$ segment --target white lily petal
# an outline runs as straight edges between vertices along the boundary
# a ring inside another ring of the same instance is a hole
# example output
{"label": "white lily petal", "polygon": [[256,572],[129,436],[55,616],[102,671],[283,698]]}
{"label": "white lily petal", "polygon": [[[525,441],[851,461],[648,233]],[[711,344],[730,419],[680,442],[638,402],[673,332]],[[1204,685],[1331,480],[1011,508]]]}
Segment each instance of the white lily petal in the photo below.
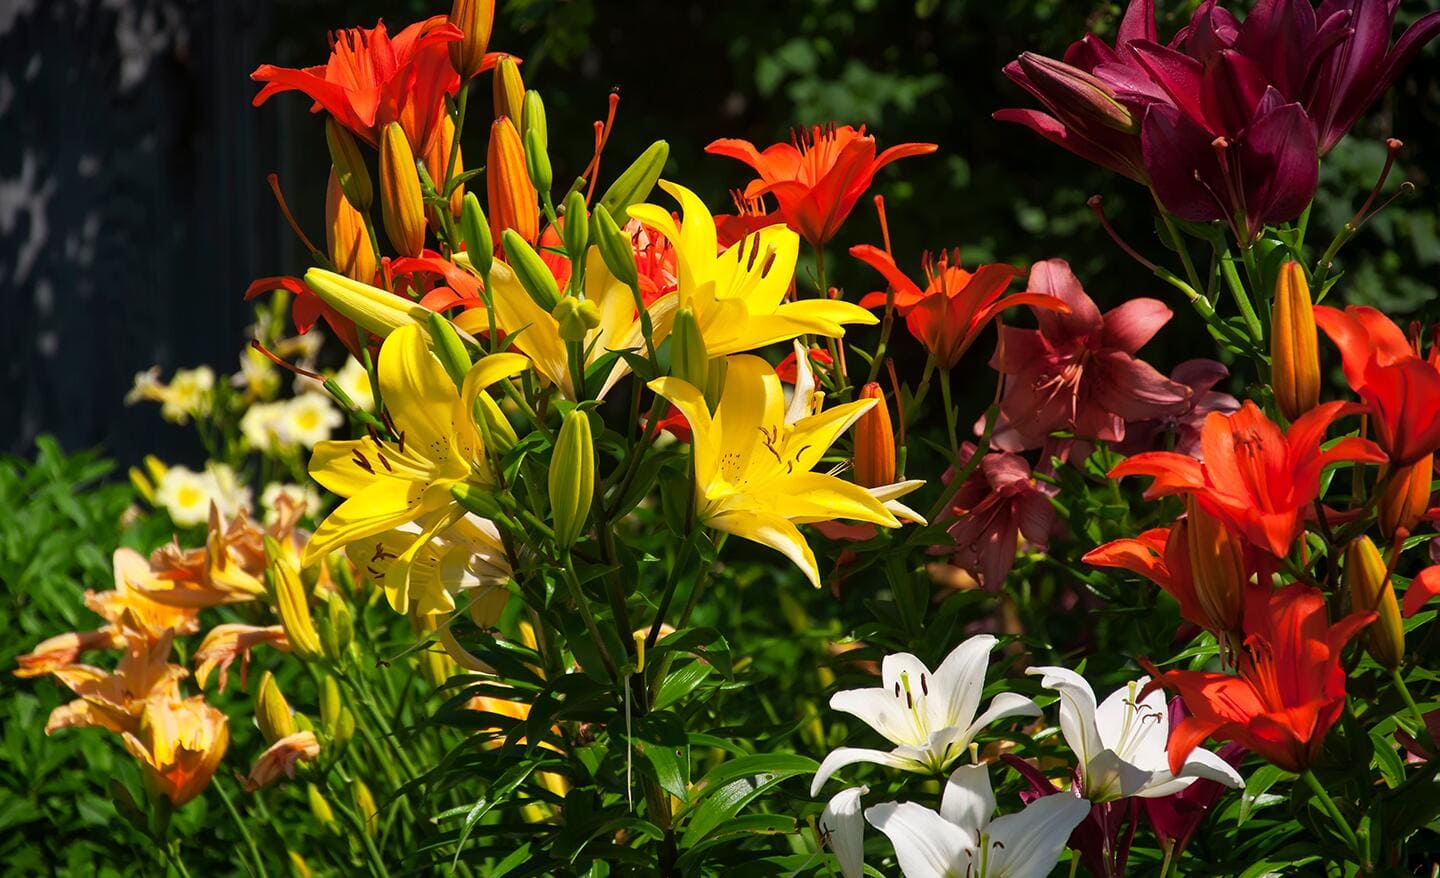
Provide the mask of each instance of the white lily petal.
{"label": "white lily petal", "polygon": [[833,694],[829,703],[832,709],[848,713],[862,720],[890,741],[897,744],[922,745],[925,739],[916,725],[914,712],[907,709],[904,694],[897,698],[892,688],[870,688],[840,691]]}
{"label": "white lily petal", "polygon": [[1168,770],[1161,772],[1157,772],[1138,790],[1131,795],[1142,798],[1163,798],[1181,792],[1190,786],[1198,778],[1190,777],[1176,778]]}
{"label": "white lily petal", "polygon": [[1113,751],[1108,748],[1092,756],[1082,767],[1084,793],[1092,802],[1099,803],[1111,801],[1137,794],[1151,784],[1169,779],[1168,769],[1158,773],[1144,769],[1126,761]]}
{"label": "white lily petal", "polygon": [[820,817],[820,827],[827,844],[834,853],[843,878],[862,878],[864,871],[864,822],[861,805],[861,796],[869,791],[864,786],[845,789],[830,799]]}
{"label": "white lily petal", "polygon": [[921,773],[927,769],[923,764],[896,753],[865,748],[839,747],[828,754],[819,767],[812,781],[811,796],[815,796],[831,776],[841,768],[853,764],[863,762],[878,764],[897,769]]}
{"label": "white lily petal", "polygon": [[948,822],[936,812],[914,803],[885,803],[865,810],[866,820],[889,837],[895,850],[898,863],[905,878],[942,878],[963,874],[967,853],[973,861],[977,840],[963,829]]}
{"label": "white lily petal", "polygon": [[1169,712],[1164,693],[1158,689],[1149,693],[1143,700],[1136,698],[1149,682],[1147,675],[1116,690],[1099,705],[1096,711],[1096,725],[1102,746],[1114,751],[1121,759],[1147,771],[1153,772],[1169,770],[1166,748],[1169,736]]}
{"label": "white lily petal", "polygon": [[1092,803],[1065,793],[1058,793],[1041,797],[1016,814],[1000,817],[990,824],[985,835],[985,842],[988,846],[986,875],[1007,878],[1046,878],[1058,862],[1072,832],[1089,814]]}
{"label": "white lily petal", "polygon": [[993,635],[981,634],[969,638],[954,649],[935,672],[930,694],[931,704],[927,705],[932,728],[938,729],[953,726],[967,729],[975,718],[982,692],[990,654],[998,641]]}
{"label": "white lily petal", "polygon": [[1096,719],[1097,705],[1093,689],[1080,675],[1068,669],[1051,666],[1027,668],[1027,675],[1041,675],[1041,685],[1055,690],[1060,695],[1060,727],[1066,743],[1079,759],[1083,767],[1104,750],[1105,746],[1097,728]]}
{"label": "white lily petal", "polygon": [[996,695],[984,712],[974,720],[965,732],[966,747],[981,730],[1001,719],[1016,716],[1041,716],[1043,713],[1033,700],[1017,693],[1004,692]]}
{"label": "white lily petal", "polygon": [[941,817],[977,838],[989,823],[996,807],[996,802],[991,784],[987,764],[963,765],[952,772],[943,791],[940,811]]}
{"label": "white lily petal", "polygon": [[816,388],[814,373],[810,363],[807,350],[797,339],[793,344],[796,361],[796,380],[794,384],[790,402],[785,415],[785,422],[790,425],[813,414],[811,407],[812,397]]}
{"label": "white lily petal", "polygon": [[1214,752],[1197,747],[1186,760],[1182,768],[1180,777],[1212,780],[1231,788],[1239,788],[1244,786],[1244,780],[1235,768]]}

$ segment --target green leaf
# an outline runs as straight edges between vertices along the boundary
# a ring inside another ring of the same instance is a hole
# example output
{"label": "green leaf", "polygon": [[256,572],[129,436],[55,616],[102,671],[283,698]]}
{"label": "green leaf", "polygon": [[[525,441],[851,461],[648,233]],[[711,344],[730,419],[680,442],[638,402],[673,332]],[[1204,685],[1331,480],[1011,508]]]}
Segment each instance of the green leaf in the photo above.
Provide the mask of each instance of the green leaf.
{"label": "green leaf", "polygon": [[695,661],[684,665],[670,674],[661,685],[654,706],[655,711],[662,710],[676,703],[689,694],[713,672],[713,668],[705,662]]}
{"label": "green leaf", "polygon": [[1283,780],[1293,780],[1297,775],[1274,766],[1268,765],[1253,772],[1246,783],[1237,817],[1237,827],[1243,826],[1255,810],[1283,800],[1279,797],[1266,797],[1265,795],[1274,784]]}

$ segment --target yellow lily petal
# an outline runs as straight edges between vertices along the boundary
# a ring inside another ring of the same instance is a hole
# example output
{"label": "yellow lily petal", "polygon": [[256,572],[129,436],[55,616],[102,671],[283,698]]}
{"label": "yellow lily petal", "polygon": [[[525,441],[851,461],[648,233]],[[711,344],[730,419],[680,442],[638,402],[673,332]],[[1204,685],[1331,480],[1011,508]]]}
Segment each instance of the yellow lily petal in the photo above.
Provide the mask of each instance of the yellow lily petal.
{"label": "yellow lily petal", "polygon": [[689,423],[692,432],[697,484],[703,486],[714,480],[718,473],[721,443],[717,430],[701,390],[678,378],[672,377],[663,377],[651,381],[647,387],[679,409]]}
{"label": "yellow lily petal", "polygon": [[329,514],[316,530],[306,545],[301,566],[309,567],[332,551],[353,541],[367,538],[404,524],[450,500],[447,484],[443,485],[445,492],[442,498],[435,489],[422,489],[422,483],[398,479],[385,478],[376,480],[362,491],[344,502]]}
{"label": "yellow lily petal", "polygon": [[784,517],[770,513],[750,511],[731,511],[710,517],[705,523],[710,527],[772,548],[782,553],[800,568],[812,585],[820,587],[820,580],[818,566],[814,555],[805,539],[796,526]]}
{"label": "yellow lily petal", "polygon": [[752,313],[763,314],[772,312],[781,305],[793,278],[799,250],[799,236],[785,225],[773,225],[752,233],[726,250],[716,261],[714,295],[717,301],[743,297]]}
{"label": "yellow lily petal", "polygon": [[476,402],[485,389],[501,380],[515,376],[529,368],[530,361],[522,355],[508,352],[503,352],[486,356],[477,361],[467,373],[461,388],[457,408],[453,417],[456,433],[456,444],[461,453],[475,466],[485,466],[479,432],[475,424]]}
{"label": "yellow lily petal", "polygon": [[729,358],[724,389],[714,417],[721,449],[721,476],[728,482],[738,485],[755,465],[765,471],[781,467],[780,450],[776,443],[784,423],[784,401],[781,383],[773,368],[761,358],[749,355],[737,355]]}
{"label": "yellow lily petal", "polygon": [[456,506],[445,515],[439,517],[415,538],[409,547],[392,561],[381,584],[392,607],[398,613],[409,613],[412,596],[416,603],[416,614],[425,615],[451,612],[455,606],[453,599],[442,584],[439,575],[412,577],[416,556],[428,547],[435,537],[465,515],[465,509]]}
{"label": "yellow lily petal", "polygon": [[863,399],[833,407],[794,423],[788,447],[795,450],[796,468],[807,471],[813,468],[838,437],[850,427],[867,411],[877,403],[877,399]]}
{"label": "yellow lily petal", "polygon": [[714,265],[718,251],[716,229],[710,212],[701,199],[689,188],[662,179],[658,185],[679,202],[683,217],[677,238],[668,236],[676,248],[679,287],[683,290],[692,290],[712,280],[714,276]]}
{"label": "yellow lily petal", "polygon": [[529,357],[538,372],[561,389],[569,399],[574,396],[569,369],[568,349],[560,337],[558,324],[554,318],[531,298],[509,267],[497,261],[492,268],[490,277],[492,301],[495,307],[497,324],[507,335],[513,347]]}
{"label": "yellow lily petal", "polygon": [[899,520],[865,488],[831,475],[815,472],[798,472],[774,479],[766,485],[765,490],[754,494],[754,501],[765,509],[797,523],[809,523],[839,519],[847,519],[891,527],[901,526]]}

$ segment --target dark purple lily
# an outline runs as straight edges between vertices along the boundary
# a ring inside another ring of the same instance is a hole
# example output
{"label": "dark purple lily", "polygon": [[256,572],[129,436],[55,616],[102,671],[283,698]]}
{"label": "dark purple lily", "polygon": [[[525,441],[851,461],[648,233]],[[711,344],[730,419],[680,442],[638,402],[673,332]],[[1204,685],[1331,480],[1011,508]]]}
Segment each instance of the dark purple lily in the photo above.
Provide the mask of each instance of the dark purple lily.
{"label": "dark purple lily", "polygon": [[[1071,833],[1066,846],[1078,852],[1082,863],[1090,874],[1102,878],[1117,878],[1126,874],[1126,865],[1137,827],[1140,801],[1149,801],[1131,797],[1093,805],[1089,814]],[[1020,793],[1021,801],[1027,805],[1035,800],[1048,795],[1075,795],[1074,790],[1082,788],[1078,769],[1069,791],[1058,790],[1037,767],[1011,754],[1003,754],[1000,759],[1020,773],[1031,789]]]}
{"label": "dark purple lily", "polygon": [[1127,422],[1124,439],[1113,446],[1115,451],[1126,456],[1153,450],[1171,450],[1200,460],[1200,432],[1205,418],[1212,410],[1229,414],[1240,409],[1240,402],[1231,395],[1214,390],[1215,385],[1229,377],[1229,372],[1223,364],[1210,359],[1196,359],[1183,362],[1175,367],[1169,377],[1173,381],[1191,389],[1190,405],[1187,410],[1173,415]]}
{"label": "dark purple lily", "polygon": [[[1145,816],[1162,847],[1170,849],[1170,857],[1177,859],[1226,788],[1223,784],[1201,777],[1183,790],[1169,796],[1139,800]],[[1247,751],[1243,746],[1232,742],[1216,751],[1217,755],[1236,769]],[[1169,702],[1170,720],[1172,730],[1190,715],[1181,698],[1174,698]]]}

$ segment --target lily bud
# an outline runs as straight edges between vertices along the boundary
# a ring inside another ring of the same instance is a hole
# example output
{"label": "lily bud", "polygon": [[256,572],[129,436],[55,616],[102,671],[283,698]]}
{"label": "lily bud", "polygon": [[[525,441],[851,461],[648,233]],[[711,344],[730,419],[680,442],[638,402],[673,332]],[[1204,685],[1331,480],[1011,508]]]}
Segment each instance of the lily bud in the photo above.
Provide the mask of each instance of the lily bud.
{"label": "lily bud", "polygon": [[562,235],[566,251],[572,260],[577,262],[583,259],[588,244],[589,224],[584,196],[578,190],[571,193],[565,201]]}
{"label": "lily bud", "polygon": [[419,257],[423,249],[425,234],[425,208],[414,156],[407,138],[399,123],[391,122],[382,132],[380,155],[381,204],[383,224],[392,245],[402,256]]}
{"label": "lily bud", "polygon": [[592,233],[605,265],[616,279],[628,286],[634,287],[638,282],[638,271],[634,250],[630,237],[620,229],[608,209],[603,205],[597,205],[593,211],[591,220],[593,225]]}
{"label": "lily bud", "polygon": [[1104,125],[1127,134],[1138,134],[1139,123],[1131,112],[1118,101],[1113,90],[1097,77],[1063,62],[1032,53],[1026,52],[1019,57],[1018,64],[1030,82],[1052,102],[1078,115],[1090,118]]}
{"label": "lily bud", "polygon": [[1390,480],[1378,504],[1378,516],[1381,532],[1388,541],[1393,541],[1399,530],[1412,531],[1429,510],[1434,464],[1434,454],[1422,458],[1414,464],[1399,469]]}
{"label": "lily bud", "polygon": [[709,378],[709,354],[692,309],[686,306],[678,309],[674,319],[670,336],[670,347],[671,375],[682,380],[703,391]]}
{"label": "lily bud", "polygon": [[469,355],[450,321],[441,314],[432,312],[428,320],[434,353],[456,385],[457,389],[462,387],[466,376],[473,365]]}
{"label": "lily bud", "polygon": [[[399,326],[417,325],[429,340],[429,317],[432,312],[415,302],[387,291],[317,267],[311,267],[303,277],[307,286],[322,300],[363,329],[385,338]],[[478,345],[473,338],[457,329],[462,339],[468,344]]]}
{"label": "lily bud", "polygon": [[518,443],[518,436],[497,402],[487,392],[481,392],[478,397],[479,409],[479,417],[477,424],[486,446],[493,448],[501,455],[508,453]]}
{"label": "lily bud", "polygon": [[557,545],[566,549],[573,545],[584,529],[593,498],[595,470],[594,450],[589,416],[583,411],[576,409],[570,412],[563,421],[551,458],[548,484],[552,523]]}
{"label": "lily bud", "polygon": [[291,709],[279,688],[271,672],[265,671],[261,677],[254,700],[254,713],[257,726],[268,744],[272,744],[281,739],[295,733],[297,729]]}
{"label": "lily bud", "polygon": [[332,663],[338,663],[342,661],[353,639],[354,628],[353,615],[346,600],[336,594],[332,594],[327,602],[327,635],[324,641],[325,653]]}
{"label": "lily bud", "polygon": [[583,342],[588,333],[599,325],[601,315],[598,308],[592,300],[579,300],[573,297],[565,297],[560,300],[552,312],[552,316],[557,322],[559,336],[566,342]]}
{"label": "lily bud", "polygon": [[859,485],[871,488],[892,484],[895,480],[896,466],[895,436],[889,411],[883,391],[877,382],[869,382],[861,390],[860,399],[877,399],[876,404],[859,417],[855,427],[854,478]]}
{"label": "lily bud", "polygon": [[1398,667],[1404,652],[1404,631],[1399,608],[1385,561],[1371,540],[1362,536],[1351,543],[1345,550],[1344,582],[1350,594],[1353,609],[1357,611],[1376,612],[1378,616],[1366,631],[1366,648],[1371,657],[1382,666],[1392,670]]}
{"label": "lily bud", "polygon": [[333,676],[328,675],[322,678],[320,704],[320,715],[322,726],[328,731],[332,731],[339,721],[343,707],[339,686]]}
{"label": "lily bud", "polygon": [[538,195],[529,175],[526,164],[526,153],[517,130],[509,118],[500,118],[493,123],[487,153],[487,201],[492,239],[499,239],[507,228],[513,230],[524,240],[533,243],[539,236],[539,220]]}
{"label": "lily bud", "polygon": [[471,264],[482,278],[488,276],[494,260],[494,245],[488,221],[476,195],[472,192],[464,195],[460,217],[460,230]]}
{"label": "lily bud", "polygon": [[1187,555],[1197,599],[1214,632],[1231,632],[1240,630],[1243,607],[1243,596],[1247,578],[1242,545],[1218,520],[1205,511],[1192,499],[1186,499],[1187,523],[1185,530]]}
{"label": "lily bud", "polygon": [[353,783],[352,790],[356,808],[364,820],[364,826],[366,833],[372,836],[376,834],[376,818],[378,811],[373,795],[365,783],[357,778]]}
{"label": "lily bud", "polygon": [[359,281],[368,282],[374,279],[377,267],[374,251],[362,215],[343,194],[336,170],[332,167],[327,187],[326,208],[326,225],[327,247],[331,261],[340,273]]}
{"label": "lily bud", "polygon": [[369,211],[373,203],[373,188],[369,173],[358,145],[349,131],[335,121],[334,117],[327,117],[325,129],[327,143],[334,172],[338,178],[339,186],[345,197],[352,207],[361,212]]}
{"label": "lily bud", "polygon": [[[447,174],[450,152],[454,143],[454,123],[448,115],[442,115],[435,135],[431,140],[431,145],[423,157],[424,163],[439,194],[443,194],[443,190],[448,181]],[[465,192],[463,184],[456,186],[449,197],[449,208],[452,217],[458,218],[461,214]],[[463,151],[457,149],[453,175],[458,176],[464,172]],[[441,225],[439,216],[432,207],[427,207],[427,216],[433,228],[437,228]]]}
{"label": "lily bud", "polygon": [[451,487],[451,496],[466,510],[484,518],[495,519],[503,515],[504,511],[493,495],[488,491],[466,483],[459,483]]}
{"label": "lily bud", "polygon": [[527,173],[538,193],[548,196],[552,188],[553,178],[552,169],[547,150],[538,133],[532,130],[525,133],[523,138]]}
{"label": "lily bud", "polygon": [[507,55],[499,59],[492,72],[494,115],[497,120],[504,117],[519,121],[523,119],[523,104],[525,89],[518,65],[513,58]]}
{"label": "lily bud", "polygon": [[548,149],[548,126],[543,101],[538,91],[530,90],[525,93],[522,105],[521,125],[524,132],[537,131],[539,136],[541,145]]}
{"label": "lily bud", "polygon": [[326,827],[335,826],[336,820],[333,810],[320,791],[313,783],[307,783],[307,799],[312,814],[320,824]]}
{"label": "lily bud", "polygon": [[1277,282],[1274,299],[1271,335],[1271,381],[1277,404],[1286,417],[1293,421],[1317,406],[1319,401],[1320,379],[1316,326],[1313,305],[1303,269],[1296,261],[1282,264]]}
{"label": "lily bud", "polygon": [[725,385],[729,361],[727,357],[716,357],[710,359],[708,366],[708,372],[704,390],[704,395],[708,407],[713,413],[719,404]]}
{"label": "lily bud", "polygon": [[324,653],[309,609],[308,598],[298,572],[275,540],[267,535],[264,542],[267,561],[266,579],[275,601],[276,610],[293,653],[303,661],[314,662],[324,658]]}
{"label": "lily bud", "polygon": [[522,235],[511,229],[505,229],[501,235],[502,246],[508,263],[522,286],[536,304],[547,311],[553,312],[560,299],[558,287],[552,273],[532,246]]}
{"label": "lily bud", "polygon": [[463,40],[450,43],[448,47],[452,66],[464,81],[473,78],[481,69],[493,30],[495,7],[495,0],[454,0],[448,20],[464,34]]}

